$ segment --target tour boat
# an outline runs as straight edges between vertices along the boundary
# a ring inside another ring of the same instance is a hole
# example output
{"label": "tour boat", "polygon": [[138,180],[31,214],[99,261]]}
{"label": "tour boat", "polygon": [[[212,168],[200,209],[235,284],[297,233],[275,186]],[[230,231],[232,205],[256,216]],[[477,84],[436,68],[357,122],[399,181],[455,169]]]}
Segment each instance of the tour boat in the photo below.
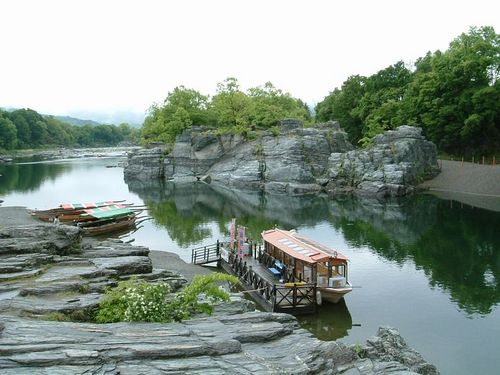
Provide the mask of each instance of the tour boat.
{"label": "tour boat", "polygon": [[281,278],[283,282],[293,282],[300,281],[317,284],[317,301],[319,305],[323,301],[338,303],[347,293],[351,292],[352,288],[348,280],[348,259],[342,254],[314,241],[299,235],[294,231],[281,230],[276,228],[262,232],[262,236],[264,243],[264,250],[270,257],[275,259],[274,263],[269,268],[271,272]]}

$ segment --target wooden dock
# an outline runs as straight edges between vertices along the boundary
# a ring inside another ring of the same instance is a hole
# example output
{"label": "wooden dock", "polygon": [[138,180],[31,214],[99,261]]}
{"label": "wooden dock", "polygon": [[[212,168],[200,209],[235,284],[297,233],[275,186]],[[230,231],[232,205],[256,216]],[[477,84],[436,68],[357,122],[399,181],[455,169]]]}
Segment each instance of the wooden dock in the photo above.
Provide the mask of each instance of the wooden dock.
{"label": "wooden dock", "polygon": [[242,286],[263,309],[274,312],[283,312],[295,315],[315,313],[317,308],[316,297],[316,284],[293,281],[283,275],[287,282],[270,270],[273,260],[255,246],[249,255],[241,257],[225,248],[219,243],[192,250],[192,263],[199,264],[205,264],[217,262],[225,271],[238,277]]}

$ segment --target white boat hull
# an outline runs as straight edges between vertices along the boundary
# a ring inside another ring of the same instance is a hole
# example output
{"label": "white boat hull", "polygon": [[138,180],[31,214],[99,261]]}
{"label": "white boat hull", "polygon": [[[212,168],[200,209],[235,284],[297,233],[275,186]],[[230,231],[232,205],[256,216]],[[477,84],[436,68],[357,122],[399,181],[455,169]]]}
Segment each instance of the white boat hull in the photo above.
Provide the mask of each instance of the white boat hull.
{"label": "white boat hull", "polygon": [[318,288],[321,294],[321,298],[322,302],[326,302],[337,303],[348,293],[352,291],[352,287],[348,286],[348,287],[337,288],[321,287]]}

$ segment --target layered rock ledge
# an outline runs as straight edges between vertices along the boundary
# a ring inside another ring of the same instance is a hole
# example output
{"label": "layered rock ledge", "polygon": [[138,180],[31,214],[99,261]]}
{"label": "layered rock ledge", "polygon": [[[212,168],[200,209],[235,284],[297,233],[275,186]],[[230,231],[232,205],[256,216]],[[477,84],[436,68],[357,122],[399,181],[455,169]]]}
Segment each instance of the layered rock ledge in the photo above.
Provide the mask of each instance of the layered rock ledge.
{"label": "layered rock ledge", "polygon": [[[368,340],[365,345],[349,346],[339,342],[325,342],[318,340],[299,326],[296,319],[289,315],[254,311],[253,304],[235,295],[230,303],[216,307],[214,316],[195,319],[181,323],[162,324],[142,323],[101,324],[77,322],[89,320],[93,310],[97,307],[106,287],[113,286],[119,281],[135,276],[147,280],[168,282],[174,290],[182,287],[186,280],[175,271],[153,269],[148,249],[114,240],[85,243],[81,241],[78,228],[45,224],[21,224],[6,226],[0,219],[0,266],[2,278],[0,282],[0,374],[66,374],[80,373],[103,374],[252,374],[438,374],[436,368],[424,361],[419,354],[408,347],[397,331],[391,328],[381,328],[376,336]],[[74,321],[47,321],[56,317]]]}
{"label": "layered rock ledge", "polygon": [[383,196],[400,196],[410,193],[418,183],[437,174],[438,170],[436,146],[421,136],[421,128],[403,126],[375,137],[373,145],[365,150],[354,150],[345,133],[335,121],[306,128],[300,122],[293,120],[283,120],[278,135],[264,130],[252,139],[246,139],[239,135],[217,135],[203,127],[194,127],[178,136],[171,152],[167,153],[162,149],[139,150],[129,155],[124,174],[126,180],[160,179],[187,182],[202,180],[231,187],[256,189],[297,194],[325,190],[333,193],[342,192],[355,192]]}

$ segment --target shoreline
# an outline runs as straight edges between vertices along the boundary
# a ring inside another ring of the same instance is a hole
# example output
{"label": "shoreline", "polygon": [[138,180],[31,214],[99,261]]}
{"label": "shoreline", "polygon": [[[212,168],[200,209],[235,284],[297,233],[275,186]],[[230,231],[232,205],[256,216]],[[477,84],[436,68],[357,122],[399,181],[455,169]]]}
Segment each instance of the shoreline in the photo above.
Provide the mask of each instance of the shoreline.
{"label": "shoreline", "polygon": [[434,195],[441,199],[452,200],[475,207],[493,211],[500,212],[500,165],[483,165],[466,162],[443,160],[438,160],[442,170],[435,178],[426,181],[418,186],[425,193]]}

